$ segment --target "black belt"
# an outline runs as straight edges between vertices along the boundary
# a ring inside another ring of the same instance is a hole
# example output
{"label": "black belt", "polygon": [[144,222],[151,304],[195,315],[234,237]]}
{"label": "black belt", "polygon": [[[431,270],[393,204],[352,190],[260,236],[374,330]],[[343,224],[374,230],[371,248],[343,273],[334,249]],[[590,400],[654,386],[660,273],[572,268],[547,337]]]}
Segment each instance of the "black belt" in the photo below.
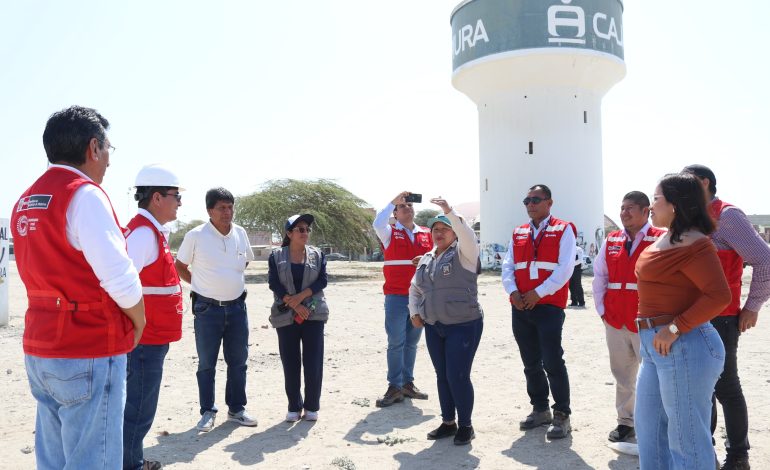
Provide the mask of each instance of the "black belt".
{"label": "black belt", "polygon": [[245,290],[238,298],[231,300],[226,301],[222,301],[211,298],[206,297],[199,294],[195,292],[191,292],[191,296],[194,302],[196,301],[200,301],[214,305],[221,306],[228,306],[234,304],[243,300],[246,296],[247,292]]}

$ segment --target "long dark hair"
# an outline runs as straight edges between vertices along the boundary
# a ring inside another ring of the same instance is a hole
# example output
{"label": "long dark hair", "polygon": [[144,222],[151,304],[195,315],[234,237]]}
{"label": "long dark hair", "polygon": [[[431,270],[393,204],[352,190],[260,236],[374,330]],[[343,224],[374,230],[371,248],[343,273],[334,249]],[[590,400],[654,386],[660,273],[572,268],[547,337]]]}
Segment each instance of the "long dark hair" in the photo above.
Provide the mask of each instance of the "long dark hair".
{"label": "long dark hair", "polygon": [[675,213],[669,231],[672,244],[681,241],[681,236],[685,231],[693,229],[708,235],[714,231],[716,227],[715,223],[710,214],[706,204],[707,200],[704,190],[699,180],[691,174],[668,174],[660,180],[659,185],[666,200],[674,206]]}

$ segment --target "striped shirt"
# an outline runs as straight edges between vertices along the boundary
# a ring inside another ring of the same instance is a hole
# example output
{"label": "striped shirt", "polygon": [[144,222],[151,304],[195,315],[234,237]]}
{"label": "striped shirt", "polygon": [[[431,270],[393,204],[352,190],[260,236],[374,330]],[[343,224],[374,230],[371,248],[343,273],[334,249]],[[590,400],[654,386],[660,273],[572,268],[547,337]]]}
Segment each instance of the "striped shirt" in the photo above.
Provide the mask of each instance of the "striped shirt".
{"label": "striped shirt", "polygon": [[739,209],[733,206],[724,209],[720,217],[717,229],[712,235],[712,240],[718,250],[730,249],[735,251],[742,257],[744,262],[753,268],[753,273],[748,295],[744,308],[758,313],[762,306],[770,297],[770,247],[758,234],[744,213]]}

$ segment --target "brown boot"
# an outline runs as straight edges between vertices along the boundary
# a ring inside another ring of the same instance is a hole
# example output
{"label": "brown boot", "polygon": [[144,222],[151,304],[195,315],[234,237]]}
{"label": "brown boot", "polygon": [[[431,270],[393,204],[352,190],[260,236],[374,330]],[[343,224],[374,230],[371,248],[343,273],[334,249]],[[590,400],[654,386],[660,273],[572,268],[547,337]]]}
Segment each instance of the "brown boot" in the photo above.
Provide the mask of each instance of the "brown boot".
{"label": "brown boot", "polygon": [[395,403],[402,402],[404,398],[401,389],[395,387],[391,385],[388,388],[384,396],[381,397],[376,400],[376,407],[386,407],[390,406]]}
{"label": "brown boot", "polygon": [[409,382],[403,386],[401,391],[404,397],[408,397],[414,399],[421,399],[423,400],[428,399],[428,395],[422,392],[415,386],[413,382]]}

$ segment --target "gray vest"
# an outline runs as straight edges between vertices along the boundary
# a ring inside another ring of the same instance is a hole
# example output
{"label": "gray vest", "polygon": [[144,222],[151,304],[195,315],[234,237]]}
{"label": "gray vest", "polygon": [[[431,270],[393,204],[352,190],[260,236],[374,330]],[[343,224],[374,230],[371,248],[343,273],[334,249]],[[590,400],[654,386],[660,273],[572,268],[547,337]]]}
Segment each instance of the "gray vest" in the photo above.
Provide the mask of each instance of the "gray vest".
{"label": "gray vest", "polygon": [[[431,324],[438,322],[445,324],[456,324],[471,321],[483,317],[483,312],[478,300],[477,276],[480,271],[480,265],[477,261],[477,272],[471,272],[462,267],[456,245],[448,248],[437,263],[433,253],[426,253],[421,260],[417,268],[414,279],[415,284],[423,293],[422,300],[418,307],[418,312],[426,323]],[[432,270],[434,274],[433,279],[429,275]]]}
{"label": "gray vest", "polygon": [[[273,250],[273,255],[279,279],[290,295],[296,294],[289,255],[289,246]],[[321,265],[321,251],[311,246],[306,246],[306,251],[302,286],[302,290],[310,286],[319,276]],[[276,328],[292,325],[295,312],[291,309],[281,312],[278,308],[283,302],[274,292],[274,299],[269,320],[272,326]],[[303,304],[308,306],[315,301],[315,309],[307,321],[327,321],[329,312],[323,289],[305,300]]]}

